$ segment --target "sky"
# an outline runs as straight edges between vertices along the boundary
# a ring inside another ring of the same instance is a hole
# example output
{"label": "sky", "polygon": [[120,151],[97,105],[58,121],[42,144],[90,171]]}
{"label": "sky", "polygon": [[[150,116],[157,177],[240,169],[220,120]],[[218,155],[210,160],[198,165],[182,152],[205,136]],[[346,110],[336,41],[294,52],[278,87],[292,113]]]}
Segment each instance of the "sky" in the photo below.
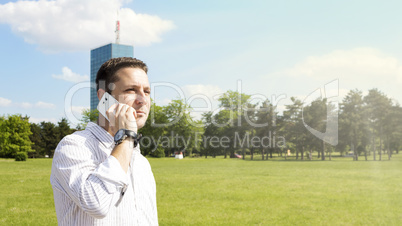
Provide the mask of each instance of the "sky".
{"label": "sky", "polygon": [[65,116],[74,125],[80,117],[80,112],[89,107],[90,50],[115,41],[115,25],[117,18],[121,23],[120,44],[134,45],[134,56],[146,62],[149,68],[148,74],[152,89],[152,99],[159,105],[167,105],[171,99],[183,98],[193,107],[194,115],[198,116],[204,111],[217,110],[217,97],[228,90],[238,91],[252,96],[254,103],[268,99],[282,111],[293,96],[305,101],[310,97],[335,97],[340,102],[351,89],[357,89],[366,94],[369,89],[377,88],[398,103],[402,102],[402,28],[401,1],[340,0],[336,1],[309,0],[305,1],[293,0],[276,1],[264,0],[239,1],[207,0],[200,1],[120,0],[42,0],[38,1],[0,1],[0,77],[3,85],[0,91],[0,115],[17,114],[28,115],[31,122],[51,121],[55,123]]}

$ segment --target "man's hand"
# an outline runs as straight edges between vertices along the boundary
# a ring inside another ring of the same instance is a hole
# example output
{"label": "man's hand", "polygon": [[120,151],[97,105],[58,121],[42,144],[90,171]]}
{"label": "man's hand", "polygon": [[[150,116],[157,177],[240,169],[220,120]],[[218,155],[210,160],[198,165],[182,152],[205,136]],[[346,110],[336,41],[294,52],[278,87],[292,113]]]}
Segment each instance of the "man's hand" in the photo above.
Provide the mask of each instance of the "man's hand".
{"label": "man's hand", "polygon": [[137,134],[138,127],[137,129],[136,117],[137,119],[137,114],[134,108],[129,106],[125,104],[119,103],[120,104],[115,104],[110,107],[106,112],[107,115],[110,121],[109,122],[109,127],[110,131],[112,134],[113,137],[119,129],[125,129],[133,131]]}

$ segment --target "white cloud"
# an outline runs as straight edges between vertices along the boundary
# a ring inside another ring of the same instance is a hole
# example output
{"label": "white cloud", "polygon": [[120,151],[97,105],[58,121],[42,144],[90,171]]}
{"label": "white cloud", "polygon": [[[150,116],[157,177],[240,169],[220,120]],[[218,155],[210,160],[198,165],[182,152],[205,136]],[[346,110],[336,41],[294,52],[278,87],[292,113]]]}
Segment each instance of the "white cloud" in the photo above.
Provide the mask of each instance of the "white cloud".
{"label": "white cloud", "polygon": [[275,110],[277,111],[279,115],[283,115],[283,111],[287,110],[285,105],[277,105]]}
{"label": "white cloud", "polygon": [[210,98],[211,98],[217,95],[224,93],[220,87],[215,85],[206,85],[198,84],[196,85],[187,85],[182,87],[183,91],[188,99],[190,97],[194,95],[204,95]]}
{"label": "white cloud", "polygon": [[[300,100],[306,104],[310,104],[312,101],[323,98],[327,98],[327,99],[331,98],[331,100],[338,100],[338,102],[341,102],[345,96],[349,93],[350,90],[348,89],[342,89],[338,88],[340,89],[329,89],[325,90],[323,89],[319,90],[315,90],[307,95],[296,95],[292,96]],[[287,98],[289,101],[289,103],[291,103],[290,98],[291,97]]]}
{"label": "white cloud", "polygon": [[0,97],[0,106],[3,107],[9,106],[12,102],[11,100],[4,98]]}
{"label": "white cloud", "polygon": [[196,120],[201,119],[203,113],[216,110],[218,107],[218,103],[217,99],[219,95],[223,94],[224,92],[219,86],[213,85],[207,85],[198,84],[194,85],[188,85],[181,87],[186,96],[187,102],[192,108],[191,113],[192,117]]}
{"label": "white cloud", "polygon": [[56,105],[52,104],[53,103],[48,103],[40,101],[38,101],[38,102],[34,104],[26,102],[19,103],[15,103],[15,106],[27,109],[32,108],[48,109],[52,109],[56,108]]}
{"label": "white cloud", "polygon": [[76,73],[72,72],[72,70],[71,69],[67,67],[63,67],[62,70],[62,75],[52,75],[53,78],[59,79],[71,82],[76,83],[87,81],[89,81],[89,76],[87,75],[82,75],[82,76]]}
{"label": "white cloud", "polygon": [[38,45],[41,50],[49,52],[66,51],[87,50],[107,43],[114,42],[115,38],[115,25],[117,17],[117,12],[119,9],[120,33],[120,43],[134,45],[148,45],[152,43],[161,41],[161,35],[175,27],[172,21],[164,20],[157,16],[135,13],[132,9],[126,8],[122,8],[124,1],[120,0],[57,0],[53,1],[47,0],[39,1],[23,1],[11,2],[4,4],[0,4],[0,23],[9,24],[15,34],[24,38],[26,42]]}
{"label": "white cloud", "polygon": [[356,48],[349,50],[336,50],[330,53],[320,56],[312,56],[308,57],[303,61],[295,65],[292,68],[276,73],[281,75],[300,76],[306,76],[310,78],[323,79],[327,80],[339,78],[340,83],[350,83],[357,84],[362,83],[376,85],[379,80],[386,81],[397,81],[402,82],[402,62],[395,58],[384,54],[380,51],[373,48]]}
{"label": "white cloud", "polygon": [[170,102],[171,104],[172,99],[166,98],[162,99],[154,100],[154,103],[159,106],[165,106],[169,104]]}
{"label": "white cloud", "polygon": [[350,91],[349,89],[339,89],[338,92],[339,97],[338,99],[340,103],[346,96]]}
{"label": "white cloud", "polygon": [[31,108],[36,108],[49,109],[53,109],[57,106],[51,103],[48,103],[40,101],[39,100],[36,104],[28,103],[30,102],[15,103],[11,104],[12,102],[12,101],[5,98],[0,97],[0,106],[5,107],[10,106],[14,106],[24,108],[26,109]]}
{"label": "white cloud", "polygon": [[32,108],[33,105],[30,103],[24,102],[16,105],[19,106],[23,108]]}
{"label": "white cloud", "polygon": [[37,108],[49,109],[53,109],[57,107],[55,105],[51,103],[48,103],[40,101],[36,103],[35,106]]}
{"label": "white cloud", "polygon": [[44,121],[47,122],[51,122],[55,124],[59,121],[58,120],[54,118],[40,118],[30,117],[29,120],[32,123],[39,123]]}
{"label": "white cloud", "polygon": [[65,116],[68,120],[72,126],[75,126],[79,124],[81,119],[82,119],[82,114],[83,110],[89,109],[89,107],[85,106],[72,106],[68,108],[66,108],[64,109],[65,113]]}
{"label": "white cloud", "polygon": [[75,113],[79,115],[81,115],[84,110],[88,110],[89,108],[90,107],[78,106],[72,106],[71,109],[72,112]]}

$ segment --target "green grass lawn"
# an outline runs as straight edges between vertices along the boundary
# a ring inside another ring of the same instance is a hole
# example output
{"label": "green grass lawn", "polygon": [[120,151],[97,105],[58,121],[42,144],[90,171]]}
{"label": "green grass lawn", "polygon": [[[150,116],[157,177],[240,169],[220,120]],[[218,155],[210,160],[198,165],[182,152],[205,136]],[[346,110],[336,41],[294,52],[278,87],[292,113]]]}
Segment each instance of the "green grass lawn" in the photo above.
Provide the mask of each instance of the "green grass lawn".
{"label": "green grass lawn", "polygon": [[[364,156],[358,163],[347,158],[336,158],[332,161],[253,161],[236,159],[188,158],[177,160],[172,158],[150,159],[157,185],[157,198],[159,221],[161,225],[341,225],[400,225],[402,221],[402,154],[393,156],[392,161],[364,161]],[[52,190],[49,182],[51,159],[30,159],[26,162],[0,159],[0,225],[55,225],[57,221],[54,207]]]}

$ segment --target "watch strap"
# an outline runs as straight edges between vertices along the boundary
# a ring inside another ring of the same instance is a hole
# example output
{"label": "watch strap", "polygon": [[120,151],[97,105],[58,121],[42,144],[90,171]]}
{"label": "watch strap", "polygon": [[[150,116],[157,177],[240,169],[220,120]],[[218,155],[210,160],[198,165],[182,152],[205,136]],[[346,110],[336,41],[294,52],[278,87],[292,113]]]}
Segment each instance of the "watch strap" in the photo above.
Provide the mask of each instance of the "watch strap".
{"label": "watch strap", "polygon": [[115,138],[115,145],[118,145],[124,141],[127,137],[129,137],[133,138],[134,146],[135,147],[137,147],[138,144],[140,139],[143,136],[140,134],[136,134],[134,131],[130,130],[124,129],[120,129],[116,134],[120,132],[122,130],[123,132],[123,134],[121,138],[117,140]]}

